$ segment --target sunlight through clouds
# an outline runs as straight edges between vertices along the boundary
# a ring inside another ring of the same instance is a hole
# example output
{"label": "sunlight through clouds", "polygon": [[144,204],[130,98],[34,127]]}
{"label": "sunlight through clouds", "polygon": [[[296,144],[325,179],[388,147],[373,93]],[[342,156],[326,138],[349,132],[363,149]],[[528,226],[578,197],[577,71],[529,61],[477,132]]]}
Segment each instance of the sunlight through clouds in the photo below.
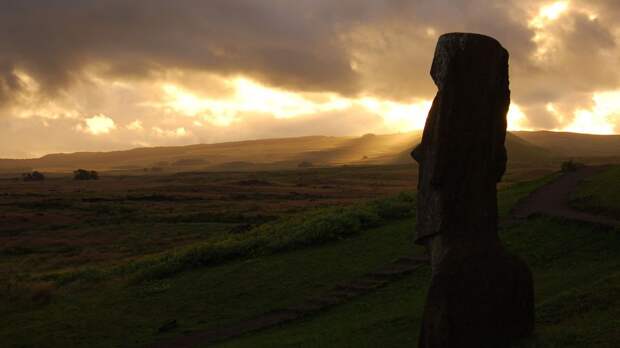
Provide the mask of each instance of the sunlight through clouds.
{"label": "sunlight through clouds", "polygon": [[542,28],[548,23],[558,19],[559,17],[569,9],[569,1],[559,1],[541,7],[538,13],[530,22],[530,26],[537,28]]}
{"label": "sunlight through clouds", "polygon": [[323,112],[347,110],[356,107],[382,117],[387,128],[396,132],[404,132],[423,128],[431,104],[430,100],[420,100],[414,103],[403,103],[371,97],[353,98],[345,98],[332,93],[295,93],[267,87],[245,78],[238,78],[225,82],[233,89],[233,94],[227,98],[215,99],[200,97],[187,90],[172,84],[165,84],[161,87],[165,94],[166,101],[163,106],[182,115],[193,117],[199,117],[213,125],[226,127],[240,120],[241,114],[262,113],[271,115],[277,119],[285,119],[308,115],[318,114]]}
{"label": "sunlight through clouds", "polygon": [[267,87],[245,78],[237,78],[226,82],[233,89],[234,94],[227,98],[212,99],[199,97],[191,92],[172,84],[166,84],[161,87],[166,96],[166,106],[175,111],[190,117],[200,116],[206,121],[219,126],[229,126],[243,113],[265,113],[281,119],[329,111],[346,109],[351,106],[350,102],[331,93],[322,93],[321,96],[324,101],[313,101],[300,94]]}
{"label": "sunlight through clouds", "polygon": [[[263,113],[271,115],[276,119],[291,118],[337,110],[346,110],[356,107],[381,117],[387,129],[393,132],[405,132],[423,129],[432,104],[432,100],[422,99],[408,103],[392,101],[369,96],[357,98],[345,98],[329,93],[301,93],[287,92],[263,86],[253,81],[243,78],[239,78],[226,82],[232,87],[233,93],[229,98],[216,99],[202,98],[191,92],[173,84],[165,84],[161,87],[166,96],[165,107],[186,116],[199,117],[213,125],[227,127],[236,122],[241,121],[241,113]],[[513,103],[508,114],[508,130],[527,130],[527,118],[518,105]],[[194,126],[204,126],[200,121],[193,121]]]}
{"label": "sunlight through clouds", "polygon": [[620,91],[609,91],[603,92],[595,93],[592,98],[594,105],[590,110],[584,109],[579,109],[575,111],[573,120],[570,124],[558,130],[581,133],[600,134],[614,134],[618,132],[617,125],[620,120]]}
{"label": "sunlight through clouds", "polygon": [[558,44],[557,40],[547,27],[550,25],[569,10],[569,1],[560,1],[541,7],[536,16],[529,21],[529,26],[534,30],[535,34],[532,40],[536,45],[537,47],[533,55],[534,59],[538,61],[548,60],[550,54],[555,49]]}
{"label": "sunlight through clouds", "polygon": [[516,130],[532,130],[528,126],[528,120],[526,115],[516,103],[512,102],[510,105],[509,110],[507,114],[507,129],[511,131]]}
{"label": "sunlight through clouds", "polygon": [[383,117],[384,121],[388,127],[394,131],[405,132],[415,130],[423,129],[427,116],[432,104],[430,100],[423,100],[419,102],[411,104],[406,104],[372,98],[363,98],[357,102],[368,110]]}
{"label": "sunlight through clouds", "polygon": [[[0,158],[52,151],[99,151],[124,148],[137,144],[176,145],[304,135],[351,135],[396,133],[423,129],[436,88],[428,74],[438,36],[450,31],[477,32],[496,38],[510,53],[511,106],[507,116],[508,130],[561,130],[607,134],[620,132],[619,106],[620,69],[615,69],[620,52],[620,0],[436,1],[423,2],[358,0],[353,7],[348,1],[305,1],[282,6],[281,1],[223,1],[198,1],[171,6],[165,1],[104,2],[88,1],[76,7],[74,1],[62,0],[51,2],[20,2],[20,12],[8,4],[0,6],[0,24],[21,30],[4,30],[0,55],[0,140]],[[90,30],[79,30],[88,22]]]}

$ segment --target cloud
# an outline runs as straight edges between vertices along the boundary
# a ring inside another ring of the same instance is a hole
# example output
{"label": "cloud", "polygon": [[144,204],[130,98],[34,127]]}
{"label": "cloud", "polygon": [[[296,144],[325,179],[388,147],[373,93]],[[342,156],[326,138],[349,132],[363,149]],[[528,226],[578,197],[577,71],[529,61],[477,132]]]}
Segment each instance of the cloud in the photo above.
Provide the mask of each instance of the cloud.
{"label": "cloud", "polygon": [[98,135],[107,134],[116,129],[116,125],[113,119],[101,114],[97,115],[84,119],[83,124],[78,124],[76,127],[77,130],[94,135]]}
{"label": "cloud", "polygon": [[183,127],[179,127],[175,129],[171,130],[165,130],[159,127],[152,127],[152,130],[154,134],[158,136],[175,138],[176,137],[184,137],[188,135],[188,134],[187,130]]}
{"label": "cloud", "polygon": [[[420,123],[416,115],[409,123],[406,111],[431,99],[436,90],[428,74],[437,37],[443,32],[470,31],[496,36],[510,52],[511,90],[519,125],[529,129],[563,129],[590,122],[596,126],[620,128],[616,112],[600,115],[594,96],[620,90],[620,50],[618,43],[620,32],[620,2],[614,0],[524,1],[462,0],[261,0],[181,0],[173,2],[166,0],[25,0],[0,2],[0,119],[9,127],[0,129],[0,138],[20,140],[27,128],[30,133],[57,132],[58,137],[46,137],[46,144],[33,143],[29,154],[55,150],[114,149],[140,144],[168,145],[192,142],[306,134],[346,134],[399,130]],[[22,156],[24,152],[3,147],[0,155]],[[246,93],[240,92],[239,80],[246,84]],[[91,130],[92,114],[100,117]]]}
{"label": "cloud", "polygon": [[311,1],[301,1],[293,5],[282,1],[257,2],[250,0],[229,1],[225,0],[202,1],[188,0],[172,3],[168,0],[106,1],[82,0],[60,0],[52,2],[40,0],[2,2],[0,9],[0,61],[18,65],[22,69],[29,71],[52,95],[77,78],[88,67],[97,67],[101,73],[113,76],[144,78],[168,68],[210,71],[226,75],[243,74],[276,86],[306,90],[333,90],[349,94],[356,90],[356,76],[350,67],[345,48],[338,44],[336,31],[337,21],[317,16],[326,1],[318,1],[316,6]]}
{"label": "cloud", "polygon": [[431,27],[436,34],[447,31],[466,30],[486,32],[513,46],[518,57],[531,47],[529,32],[525,24],[516,21],[520,11],[514,6],[489,6],[489,1],[403,0],[302,0],[293,2],[280,0],[213,0],[209,1],[185,0],[172,3],[167,0],[104,1],[90,0],[59,0],[52,2],[41,0],[24,0],[0,3],[0,61],[26,71],[38,81],[46,93],[55,95],[80,78],[86,69],[97,70],[98,74],[118,78],[149,78],[171,69],[211,72],[226,76],[243,75],[265,84],[295,91],[328,91],[350,96],[368,91],[401,98],[422,93],[432,94],[432,86],[425,79],[436,36],[426,34]]}
{"label": "cloud", "polygon": [[143,130],[142,121],[138,120],[136,120],[126,125],[126,128],[129,130],[137,131],[141,131]]}

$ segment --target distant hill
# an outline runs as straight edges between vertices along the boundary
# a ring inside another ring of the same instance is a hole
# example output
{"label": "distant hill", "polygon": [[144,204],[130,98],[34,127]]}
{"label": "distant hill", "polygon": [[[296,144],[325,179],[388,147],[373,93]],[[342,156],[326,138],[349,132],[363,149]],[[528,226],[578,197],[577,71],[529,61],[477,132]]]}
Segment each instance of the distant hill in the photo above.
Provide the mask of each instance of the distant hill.
{"label": "distant hill", "polygon": [[574,133],[545,131],[538,131],[532,132],[518,131],[513,133],[522,139],[532,144],[545,149],[560,157],[615,157],[620,156],[620,135],[598,135]]}
{"label": "distant hill", "polygon": [[163,168],[173,170],[189,170],[193,168],[216,167],[234,167],[242,162],[246,166],[253,163],[268,163],[299,160],[301,153],[339,148],[356,137],[347,137],[307,136],[303,137],[257,140],[183,146],[140,148],[122,151],[100,152],[82,152],[66,154],[50,154],[37,159],[13,160],[0,159],[0,170],[7,171],[18,168],[36,168],[53,171],[65,171],[80,167],[101,170],[123,170],[147,168]]}
{"label": "distant hill", "polygon": [[[320,163],[343,164],[382,164],[394,162],[393,157],[397,154],[419,142],[421,138],[421,131],[413,132],[384,135],[367,134],[361,137],[350,140],[336,148],[304,153],[302,156],[308,161]],[[411,162],[410,158],[407,162]]]}
{"label": "distant hill", "polygon": [[[508,132],[506,138],[506,146],[508,154],[508,158],[510,162],[523,162],[534,163],[547,162],[555,156],[551,152],[544,148],[532,144],[526,141],[512,133]],[[416,145],[407,148],[394,156],[391,162],[396,163],[406,163],[411,161],[410,153]],[[414,143],[419,143],[420,139],[419,137]]]}
{"label": "distant hill", "polygon": [[[409,155],[413,147],[418,144],[421,138],[421,131],[383,135],[368,134],[360,137],[309,136],[303,137],[256,140],[210,144],[201,144],[185,146],[140,148],[122,151],[100,152],[82,152],[67,154],[51,154],[35,159],[14,160],[8,159],[0,159],[0,172],[21,172],[34,169],[47,171],[66,172],[79,168],[85,168],[103,171],[175,171],[208,170],[226,171],[235,170],[280,169],[315,166],[330,166],[348,164],[380,164],[413,163]],[[620,157],[620,135],[589,135],[570,133],[540,132],[513,132],[507,134],[506,143],[510,162],[541,163],[554,159],[577,157]]]}
{"label": "distant hill", "polygon": [[509,161],[516,162],[536,162],[547,161],[557,156],[547,148],[539,146],[528,141],[512,132],[508,132],[506,136],[506,145]]}

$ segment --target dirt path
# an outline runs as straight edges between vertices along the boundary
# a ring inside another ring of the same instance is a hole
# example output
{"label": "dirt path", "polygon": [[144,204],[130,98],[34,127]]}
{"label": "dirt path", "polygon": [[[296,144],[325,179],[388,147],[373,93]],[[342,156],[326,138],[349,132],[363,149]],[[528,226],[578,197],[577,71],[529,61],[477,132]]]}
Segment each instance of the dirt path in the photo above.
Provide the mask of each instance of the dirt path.
{"label": "dirt path", "polygon": [[[200,346],[206,346],[245,334],[279,325],[309,316],[343,303],[353,298],[375,290],[394,280],[402,278],[428,261],[424,259],[404,257],[400,258],[378,270],[364,275],[349,282],[338,285],[318,296],[308,299],[298,305],[266,313],[251,319],[245,320],[232,325],[202,332],[198,332],[155,344],[152,348],[182,348]],[[591,223],[609,226],[620,227],[620,221],[575,210],[569,206],[570,195],[576,188],[580,181],[605,169],[605,166],[589,166],[561,176],[552,182],[542,187],[520,202],[511,212],[511,221],[527,218],[531,214],[538,213]]]}
{"label": "dirt path", "polygon": [[620,221],[609,218],[580,211],[571,207],[569,203],[571,194],[582,180],[607,168],[606,166],[587,166],[581,168],[576,171],[562,175],[552,182],[540,188],[518,204],[511,213],[512,219],[520,219],[525,218],[535,213],[540,213],[553,216],[590,223],[615,227],[620,227]]}

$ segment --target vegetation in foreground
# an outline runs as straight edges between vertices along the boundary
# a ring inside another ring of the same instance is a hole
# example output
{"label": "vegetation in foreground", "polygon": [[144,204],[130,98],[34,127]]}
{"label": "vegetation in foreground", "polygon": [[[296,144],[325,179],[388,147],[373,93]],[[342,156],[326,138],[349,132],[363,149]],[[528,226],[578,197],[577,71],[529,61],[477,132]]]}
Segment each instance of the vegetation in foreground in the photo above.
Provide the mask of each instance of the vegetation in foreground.
{"label": "vegetation in foreground", "polygon": [[602,214],[620,220],[620,166],[612,166],[607,169],[585,180],[571,198],[571,203],[575,208],[584,210],[596,214]]}
{"label": "vegetation in foreground", "polygon": [[[338,284],[374,270],[399,257],[411,255],[415,218],[409,215],[413,206],[410,196],[403,196],[345,207],[322,208],[312,211],[288,215],[280,220],[264,224],[256,228],[278,231],[289,246],[269,252],[234,257],[223,263],[205,264],[189,262],[190,267],[180,267],[172,272],[154,273],[139,277],[117,274],[110,277],[78,277],[71,282],[62,282],[59,278],[28,283],[28,290],[19,289],[20,283],[3,284],[4,298],[0,313],[4,317],[0,335],[7,347],[133,347],[170,339],[185,334],[233,324],[269,311],[298,303]],[[539,216],[521,224],[508,227],[502,232],[502,238],[510,249],[524,256],[533,269],[536,280],[538,322],[536,338],[523,343],[524,347],[553,347],[616,346],[620,341],[613,328],[617,327],[620,259],[620,232]],[[398,347],[415,345],[421,311],[428,282],[428,269],[410,276],[384,288],[306,320],[221,343],[225,347],[264,346],[375,346]],[[535,181],[520,183],[502,190],[499,194],[500,213],[505,216],[513,205],[551,177]],[[365,224],[332,224],[343,211],[348,211],[354,221],[371,221]],[[162,333],[159,329],[175,319],[178,326]],[[256,236],[251,229],[234,236],[239,238]],[[356,233],[348,233],[344,227],[360,226]],[[285,231],[296,228],[304,233],[287,235]],[[130,259],[114,267],[135,262]],[[214,240],[229,232],[213,235]],[[100,265],[107,270],[108,262]],[[380,219],[365,219],[369,215]]]}
{"label": "vegetation in foreground", "polygon": [[[48,175],[45,181],[27,182],[0,179],[0,282],[7,278],[31,278],[53,273],[71,274],[77,270],[111,268],[145,258],[156,259],[164,253],[176,250],[185,250],[197,244],[205,245],[228,239],[239,239],[262,225],[276,223],[317,210],[337,212],[339,208],[393,196],[415,187],[417,174],[414,165],[380,166],[321,168],[302,170],[247,173],[240,172],[218,173],[182,173],[171,175],[116,176],[103,175],[99,180],[90,181],[72,180],[71,176]],[[549,171],[530,167],[510,169],[505,186],[540,176]]]}
{"label": "vegetation in foreground", "polygon": [[[522,224],[508,227],[500,234],[508,249],[522,256],[532,269],[535,280],[537,322],[535,337],[518,345],[520,347],[617,347],[620,343],[620,334],[616,331],[620,324],[620,230],[612,230],[580,224],[542,216],[537,216]],[[422,311],[429,275],[428,270],[391,284],[385,288],[307,320],[249,335],[223,343],[222,347],[403,347],[416,346]]]}
{"label": "vegetation in foreground", "polygon": [[[289,246],[279,249],[277,253],[251,254],[233,258],[223,264],[197,268],[200,264],[193,264],[195,253],[189,252],[182,263],[172,262],[174,272],[151,272],[149,267],[139,269],[146,270],[149,275],[138,279],[120,273],[109,277],[89,277],[88,272],[68,282],[57,277],[30,284],[26,292],[19,288],[19,283],[10,284],[14,289],[7,289],[11,298],[2,314],[11,321],[0,333],[10,345],[23,346],[137,346],[175,336],[187,331],[208,329],[221,325],[231,324],[283,306],[300,302],[305,298],[339,283],[376,269],[398,257],[411,254],[414,222],[411,217],[413,202],[411,196],[401,194],[395,197],[342,208],[336,207],[303,213],[257,227],[260,231],[271,230],[272,236],[281,235],[280,245]],[[506,212],[512,204],[544,181],[519,184],[501,192],[501,209]],[[169,333],[156,334],[165,321],[177,320],[179,328]],[[258,235],[250,231],[239,235],[240,240]],[[102,273],[101,269],[94,268],[93,275]],[[359,228],[353,235],[348,228]],[[30,330],[35,330],[41,334],[31,335]],[[343,213],[352,219],[341,219]],[[377,224],[385,224],[377,229]]]}
{"label": "vegetation in foreground", "polygon": [[395,220],[412,217],[416,195],[403,193],[394,197],[372,201],[366,204],[360,204],[347,207],[338,207],[324,208],[286,217],[276,222],[264,224],[240,234],[227,235],[204,242],[194,244],[168,252],[131,261],[111,268],[97,267],[89,267],[79,270],[50,274],[39,278],[63,284],[80,280],[99,280],[116,276],[130,276],[133,281],[155,280],[168,278],[180,272],[195,268],[215,265],[228,261],[258,257],[280,252],[318,245],[350,237],[370,228],[381,226]]}
{"label": "vegetation in foreground", "polygon": [[404,166],[321,168],[299,171],[282,171],[251,173],[183,173],[170,175],[114,176],[103,174],[99,180],[75,180],[69,175],[48,174],[45,181],[23,182],[18,178],[0,180],[0,281],[7,277],[29,277],[55,272],[66,272],[85,267],[111,267],[144,257],[193,245],[241,235],[265,223],[277,221],[312,210],[348,206],[395,195],[402,191],[415,187],[415,166]]}

